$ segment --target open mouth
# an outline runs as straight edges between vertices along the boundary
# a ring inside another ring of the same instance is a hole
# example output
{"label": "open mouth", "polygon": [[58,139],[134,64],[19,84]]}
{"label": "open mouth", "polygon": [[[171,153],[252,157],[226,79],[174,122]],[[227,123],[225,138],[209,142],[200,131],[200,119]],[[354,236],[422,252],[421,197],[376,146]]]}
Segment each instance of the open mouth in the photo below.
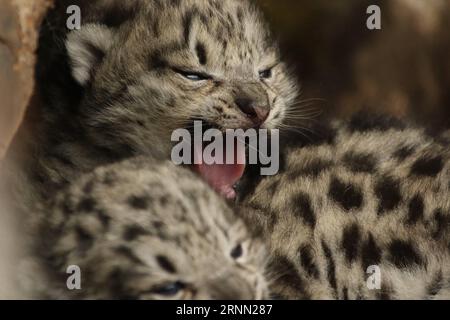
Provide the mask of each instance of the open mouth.
{"label": "open mouth", "polygon": [[[208,164],[203,161],[198,164],[194,164],[194,170],[216,191],[227,199],[234,199],[236,196],[236,192],[234,186],[241,178],[243,176],[245,169],[245,146],[235,140],[234,142],[234,146],[228,148],[224,145],[223,151],[221,156],[223,159],[222,163],[216,163]],[[199,158],[203,155],[204,147],[203,145],[199,150],[194,146],[194,156]],[[230,148],[234,150],[233,163],[225,162],[226,159]]]}
{"label": "open mouth", "polygon": [[[227,144],[226,133],[222,133],[222,146],[221,150],[215,150],[214,157],[215,160],[212,164],[211,161],[205,161],[205,149],[210,147],[209,142],[199,144],[194,142],[193,147],[193,155],[194,159],[192,167],[194,171],[198,173],[214,190],[230,201],[236,197],[236,192],[234,187],[238,181],[242,178],[245,170],[245,151],[245,143],[236,139],[236,138],[232,140],[232,144]],[[203,132],[216,126],[203,122]]]}

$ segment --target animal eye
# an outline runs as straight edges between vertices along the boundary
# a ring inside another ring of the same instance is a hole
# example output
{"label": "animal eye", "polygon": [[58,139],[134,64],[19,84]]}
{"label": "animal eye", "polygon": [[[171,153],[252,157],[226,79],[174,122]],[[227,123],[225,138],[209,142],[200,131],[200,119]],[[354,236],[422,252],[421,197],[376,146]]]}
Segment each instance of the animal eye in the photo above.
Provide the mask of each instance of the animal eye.
{"label": "animal eye", "polygon": [[237,246],[232,249],[231,253],[230,253],[232,258],[237,259],[242,256],[243,253],[243,249],[241,244],[238,244]]}
{"label": "animal eye", "polygon": [[186,287],[185,284],[179,281],[175,281],[177,282],[169,283],[167,284],[156,288],[152,290],[153,293],[166,296],[173,296],[177,294]]}
{"label": "animal eye", "polygon": [[174,69],[175,72],[192,81],[199,81],[206,80],[210,80],[212,77],[206,74],[202,73],[195,72],[191,71],[186,71],[178,69]]}
{"label": "animal eye", "polygon": [[268,79],[272,77],[272,69],[270,68],[265,70],[264,70],[260,72],[259,71],[259,75],[260,79]]}

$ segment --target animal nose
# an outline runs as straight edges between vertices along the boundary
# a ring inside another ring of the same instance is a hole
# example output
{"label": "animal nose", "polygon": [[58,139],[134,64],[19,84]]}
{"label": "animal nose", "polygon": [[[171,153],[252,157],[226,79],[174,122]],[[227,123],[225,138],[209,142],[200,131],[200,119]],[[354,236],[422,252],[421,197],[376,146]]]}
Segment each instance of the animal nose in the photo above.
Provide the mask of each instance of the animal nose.
{"label": "animal nose", "polygon": [[237,98],[235,101],[236,104],[243,113],[246,114],[255,125],[261,125],[268,118],[270,111],[269,107],[267,106],[260,106],[256,105],[254,101],[252,99],[244,98]]}

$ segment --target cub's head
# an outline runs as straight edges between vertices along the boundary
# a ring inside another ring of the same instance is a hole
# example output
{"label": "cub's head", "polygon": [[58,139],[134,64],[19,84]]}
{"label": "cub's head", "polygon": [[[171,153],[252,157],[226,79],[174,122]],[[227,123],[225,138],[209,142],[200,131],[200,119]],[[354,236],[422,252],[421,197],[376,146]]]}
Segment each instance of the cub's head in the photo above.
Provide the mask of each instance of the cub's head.
{"label": "cub's head", "polygon": [[[176,167],[170,162],[153,165],[148,158],[137,158],[106,167],[100,167],[90,174],[81,178],[66,191],[60,193],[56,202],[55,214],[49,224],[54,226],[49,234],[52,250],[48,261],[65,261],[54,265],[63,278],[67,276],[65,272],[68,265],[78,265],[82,274],[82,289],[73,293],[82,298],[116,299],[120,298],[143,299],[259,299],[267,297],[267,286],[264,278],[265,252],[262,242],[251,235],[243,223],[227,206],[221,198],[208,188],[205,183],[188,170]],[[64,225],[63,233],[55,234],[54,230],[58,230]],[[66,285],[63,280],[59,286]],[[47,255],[49,246],[45,246]]]}
{"label": "cub's head", "polygon": [[107,7],[111,1],[102,1],[107,4],[104,10],[113,8],[122,19],[120,24],[102,24],[86,18],[80,30],[69,32],[66,42],[73,77],[85,88],[80,114],[86,133],[98,144],[112,150],[128,150],[140,154],[151,153],[167,157],[172,146],[170,137],[174,129],[191,127],[193,119],[202,120],[219,129],[260,127],[268,129],[278,127],[297,95],[297,88],[285,65],[280,59],[279,52],[259,11],[247,1],[227,0],[184,0],[180,1],[132,1],[128,4]]}

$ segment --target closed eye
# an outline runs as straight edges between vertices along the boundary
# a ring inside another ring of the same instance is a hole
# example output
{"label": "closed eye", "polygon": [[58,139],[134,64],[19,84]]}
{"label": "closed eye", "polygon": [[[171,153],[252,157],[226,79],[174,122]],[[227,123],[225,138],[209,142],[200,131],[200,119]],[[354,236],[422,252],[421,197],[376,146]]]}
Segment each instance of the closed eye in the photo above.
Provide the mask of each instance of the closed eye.
{"label": "closed eye", "polygon": [[192,81],[196,81],[211,80],[212,78],[213,77],[205,73],[192,71],[183,70],[178,68],[173,68],[173,71]]}

